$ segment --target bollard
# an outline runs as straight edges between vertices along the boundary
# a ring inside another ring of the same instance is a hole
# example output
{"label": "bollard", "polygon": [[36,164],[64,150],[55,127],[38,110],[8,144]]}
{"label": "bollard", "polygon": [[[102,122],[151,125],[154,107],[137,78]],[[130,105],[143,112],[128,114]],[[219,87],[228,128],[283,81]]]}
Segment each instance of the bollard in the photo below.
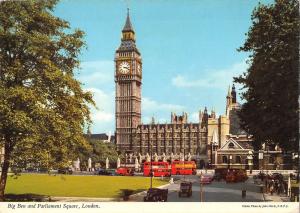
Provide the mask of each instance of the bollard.
{"label": "bollard", "polygon": [[264,193],[264,186],[260,186],[260,192],[263,193]]}
{"label": "bollard", "polygon": [[172,184],[174,183],[173,178],[170,178],[170,179],[169,183]]}
{"label": "bollard", "polygon": [[246,196],[246,190],[244,188],[242,191],[242,198],[245,198]]}

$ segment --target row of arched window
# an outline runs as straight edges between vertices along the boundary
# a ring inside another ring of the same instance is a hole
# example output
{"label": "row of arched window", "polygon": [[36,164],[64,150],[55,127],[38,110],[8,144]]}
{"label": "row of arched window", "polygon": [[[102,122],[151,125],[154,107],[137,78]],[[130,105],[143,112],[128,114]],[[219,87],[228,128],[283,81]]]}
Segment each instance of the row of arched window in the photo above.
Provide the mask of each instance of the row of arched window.
{"label": "row of arched window", "polygon": [[[231,163],[233,163],[241,164],[242,160],[241,161],[241,156],[237,155],[236,157],[235,155],[235,161],[233,162],[231,160]],[[222,162],[227,164],[228,162],[229,164],[228,157],[224,155],[223,157],[222,155]]]}
{"label": "row of arched window", "polygon": [[[236,156],[235,157],[235,161],[231,161],[230,163],[235,163],[240,164],[242,162],[241,158],[242,157],[238,155]],[[224,155],[222,157],[222,163],[227,164],[229,163],[228,156]],[[270,156],[268,159],[268,163],[270,164],[274,164],[275,160],[274,161],[274,157]]]}

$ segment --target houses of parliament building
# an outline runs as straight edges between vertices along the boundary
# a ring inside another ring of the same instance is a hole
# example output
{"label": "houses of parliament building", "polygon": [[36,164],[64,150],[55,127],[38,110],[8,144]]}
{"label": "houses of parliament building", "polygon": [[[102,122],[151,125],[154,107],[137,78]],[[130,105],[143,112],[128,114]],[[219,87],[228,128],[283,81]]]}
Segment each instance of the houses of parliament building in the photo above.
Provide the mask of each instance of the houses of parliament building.
{"label": "houses of parliament building", "polygon": [[136,46],[136,40],[135,33],[130,20],[129,12],[128,11],[126,22],[122,32],[121,44],[115,53],[115,116],[116,122],[115,138],[118,150],[133,156],[138,156],[144,159],[150,152],[159,158],[176,159],[184,158],[192,160],[196,160],[206,163],[210,161],[213,151],[227,142],[226,138],[230,130],[230,111],[237,106],[235,88],[230,88],[226,100],[226,114],[217,117],[215,111],[208,112],[206,108],[202,111],[199,111],[199,122],[195,123],[189,122],[187,112],[180,115],[170,112],[171,116],[170,123],[161,124],[155,123],[154,118],[150,124],[141,124],[141,117],[142,71],[142,59],[141,54]]}

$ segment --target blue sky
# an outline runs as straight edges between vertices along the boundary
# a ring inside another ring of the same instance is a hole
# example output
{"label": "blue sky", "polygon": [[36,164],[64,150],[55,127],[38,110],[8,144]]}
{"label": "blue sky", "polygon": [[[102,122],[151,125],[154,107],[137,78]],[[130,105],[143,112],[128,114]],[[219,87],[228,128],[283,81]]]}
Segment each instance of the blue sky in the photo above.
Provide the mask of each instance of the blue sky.
{"label": "blue sky", "polygon": [[[247,68],[246,60],[248,55],[235,50],[242,45],[246,38],[245,34],[251,25],[251,12],[258,3],[258,0],[165,0],[84,0],[62,0],[55,9],[54,14],[71,23],[71,28],[79,28],[86,32],[85,40],[88,48],[81,53],[81,70],[76,76],[83,84],[83,89],[92,91],[99,110],[91,109],[93,122],[92,133],[114,132],[114,90],[115,86],[114,79],[114,53],[120,44],[121,32],[124,25],[128,6],[129,4],[131,20],[136,34],[138,48],[142,54],[143,64],[142,97],[142,123],[148,123],[153,115],[161,123],[169,122],[171,111],[180,114],[184,111],[188,113],[188,120],[192,122],[198,122],[198,112],[207,105],[209,112],[213,107],[218,115],[225,113],[226,96],[229,84],[232,84],[232,77],[243,73]],[[265,3],[273,2],[270,0],[259,1]]]}

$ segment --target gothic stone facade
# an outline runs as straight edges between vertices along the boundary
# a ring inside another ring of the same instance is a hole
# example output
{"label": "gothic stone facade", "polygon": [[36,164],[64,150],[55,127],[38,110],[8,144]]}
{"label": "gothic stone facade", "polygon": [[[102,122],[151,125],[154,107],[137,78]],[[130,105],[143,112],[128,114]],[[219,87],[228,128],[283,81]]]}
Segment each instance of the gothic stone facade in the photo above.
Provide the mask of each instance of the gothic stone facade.
{"label": "gothic stone facade", "polygon": [[115,83],[116,88],[115,109],[116,129],[115,134],[117,147],[119,151],[129,152],[131,156],[144,156],[151,153],[157,155],[161,158],[164,156],[168,159],[179,159],[185,156],[191,159],[197,159],[207,163],[213,153],[209,151],[212,146],[213,134],[218,138],[216,146],[221,147],[226,141],[226,136],[229,132],[229,121],[228,116],[224,115],[217,118],[214,110],[208,115],[206,107],[204,112],[199,112],[199,123],[189,123],[186,112],[181,116],[171,113],[171,122],[166,124],[156,124],[153,122],[150,124],[141,124],[141,100],[142,78],[142,60],[141,55],[136,46],[135,34],[128,13],[125,25],[122,32],[121,44],[115,54]]}
{"label": "gothic stone facade", "polygon": [[152,146],[152,152],[154,152],[161,156],[165,153],[165,154],[170,155],[172,152],[175,156],[181,153],[185,156],[191,155],[193,157],[197,155],[200,157],[205,158],[206,154],[207,140],[207,128],[205,124],[197,123],[187,123],[187,114],[184,112],[182,116],[178,116],[174,113],[172,113],[171,118],[171,123],[167,124],[156,124],[152,123],[147,125],[139,125],[136,131],[134,152],[144,155],[150,152]]}

